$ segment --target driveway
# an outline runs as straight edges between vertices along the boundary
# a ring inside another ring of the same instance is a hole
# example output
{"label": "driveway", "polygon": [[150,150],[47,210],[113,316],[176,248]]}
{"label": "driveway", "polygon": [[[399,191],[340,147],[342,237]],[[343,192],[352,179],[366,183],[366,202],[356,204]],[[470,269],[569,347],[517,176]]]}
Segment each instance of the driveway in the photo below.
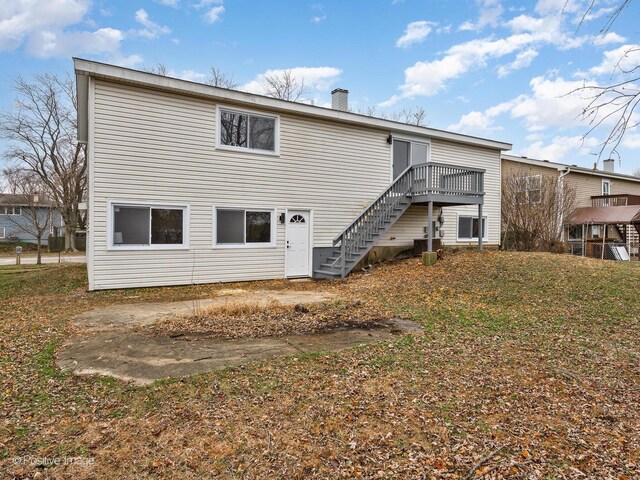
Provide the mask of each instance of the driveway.
{"label": "driveway", "polygon": [[[47,254],[42,256],[42,263],[48,264],[61,263],[86,263],[86,256],[82,255],[62,255],[60,258],[56,255],[51,255]],[[16,265],[15,255],[11,257],[0,257],[0,266],[5,265]],[[36,256],[22,256],[21,263],[29,265],[36,264]]]}

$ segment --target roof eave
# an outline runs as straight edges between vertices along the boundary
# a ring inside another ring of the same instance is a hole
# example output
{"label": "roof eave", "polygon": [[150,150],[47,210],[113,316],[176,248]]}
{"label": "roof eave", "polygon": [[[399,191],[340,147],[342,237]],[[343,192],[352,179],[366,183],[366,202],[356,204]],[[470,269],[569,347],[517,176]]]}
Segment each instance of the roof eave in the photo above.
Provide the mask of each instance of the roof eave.
{"label": "roof eave", "polygon": [[143,86],[178,93],[215,99],[282,112],[287,112],[321,119],[370,127],[395,132],[400,132],[431,137],[449,141],[494,149],[502,151],[511,150],[512,144],[425,127],[415,126],[383,119],[294,102],[287,101],[240,91],[221,88],[184,80],[78,58],[74,58],[74,65],[77,76],[91,76],[96,78],[134,85]]}

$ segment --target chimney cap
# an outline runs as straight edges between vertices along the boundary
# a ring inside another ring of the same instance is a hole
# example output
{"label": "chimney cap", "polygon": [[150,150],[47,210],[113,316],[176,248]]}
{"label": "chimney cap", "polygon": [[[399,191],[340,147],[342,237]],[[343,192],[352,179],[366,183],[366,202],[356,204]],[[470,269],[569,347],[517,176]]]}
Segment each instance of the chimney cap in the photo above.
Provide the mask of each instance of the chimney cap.
{"label": "chimney cap", "polygon": [[349,91],[345,89],[341,88],[336,88],[330,93],[333,94],[338,92],[343,93],[349,93]]}

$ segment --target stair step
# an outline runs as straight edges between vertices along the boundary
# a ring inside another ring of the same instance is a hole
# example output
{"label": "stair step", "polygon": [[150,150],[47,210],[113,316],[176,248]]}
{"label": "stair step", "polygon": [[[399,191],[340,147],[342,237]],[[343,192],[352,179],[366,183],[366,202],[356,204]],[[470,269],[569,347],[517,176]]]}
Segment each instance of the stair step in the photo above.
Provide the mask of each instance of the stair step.
{"label": "stair step", "polygon": [[340,278],[341,276],[340,272],[331,271],[325,270],[314,270],[314,276],[319,276],[327,278]]}

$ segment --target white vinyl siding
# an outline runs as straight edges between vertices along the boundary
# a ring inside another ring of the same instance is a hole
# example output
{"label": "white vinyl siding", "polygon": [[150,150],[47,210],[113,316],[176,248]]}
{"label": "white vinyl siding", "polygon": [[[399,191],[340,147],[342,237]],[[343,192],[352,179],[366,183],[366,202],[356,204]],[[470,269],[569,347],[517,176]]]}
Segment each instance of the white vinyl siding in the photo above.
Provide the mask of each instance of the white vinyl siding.
{"label": "white vinyl siding", "polygon": [[[283,278],[284,274],[284,225],[275,222],[276,248],[219,249],[212,246],[213,219],[212,208],[264,205],[276,208],[275,218],[286,209],[314,210],[313,247],[330,247],[333,238],[388,186],[390,175],[390,147],[386,142],[389,132],[344,125],[280,113],[280,157],[216,149],[216,103],[206,100],[96,81],[95,90],[93,181],[90,218],[94,239],[92,288],[96,289]],[[143,202],[158,199],[168,204],[190,204],[189,251],[144,250],[134,251],[109,251],[106,243],[107,199],[125,197],[129,200]]]}
{"label": "white vinyl siding", "polygon": [[[501,204],[501,159],[499,151],[490,149],[452,143],[434,139],[432,143],[432,161],[441,163],[485,169],[484,180],[484,186],[485,194],[483,208],[483,216],[488,217],[488,232],[485,245],[498,245],[500,240]],[[444,222],[441,228],[444,232],[443,244],[449,246],[477,246],[477,240],[462,240],[457,238],[457,222],[458,216],[478,216],[478,206],[473,204],[468,206],[442,207]]]}
{"label": "white vinyl siding", "polygon": [[[389,185],[391,174],[391,148],[386,139],[392,132],[279,112],[279,156],[216,149],[217,104],[209,100],[96,80],[89,93],[96,101],[89,107],[90,163],[89,235],[93,240],[88,252],[90,288],[97,289],[221,282],[283,278],[285,274],[285,227],[277,219],[288,209],[313,211],[312,247],[330,247],[334,238]],[[189,205],[188,242],[184,250],[117,250],[108,248],[108,201],[122,198],[138,203],[161,202],[167,205]],[[274,211],[272,246],[258,246],[250,248],[216,248],[214,241],[214,208],[250,208],[264,205]],[[487,168],[485,214],[491,218],[488,243],[498,243],[500,157],[498,151],[431,139],[431,161]],[[380,243],[412,245],[414,238],[423,238],[427,208],[412,206]],[[456,209],[451,208],[449,216],[445,215],[446,242],[455,238]],[[472,214],[477,214],[477,207],[462,207]],[[265,111],[264,115],[277,116],[274,112]]]}

